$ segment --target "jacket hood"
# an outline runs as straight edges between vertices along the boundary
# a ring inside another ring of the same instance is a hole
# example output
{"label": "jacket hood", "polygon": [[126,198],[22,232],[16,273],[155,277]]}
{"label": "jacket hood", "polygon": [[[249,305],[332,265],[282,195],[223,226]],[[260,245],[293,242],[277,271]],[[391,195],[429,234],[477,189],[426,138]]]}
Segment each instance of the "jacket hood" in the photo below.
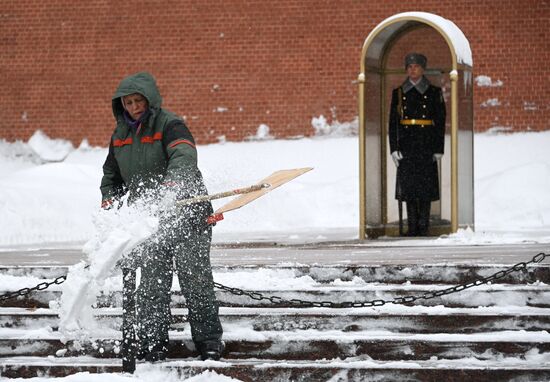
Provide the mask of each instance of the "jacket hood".
{"label": "jacket hood", "polygon": [[125,78],[121,81],[112,98],[112,105],[113,113],[116,119],[123,118],[123,112],[124,110],[122,105],[121,98],[127,95],[138,93],[142,94],[147,100],[149,104],[149,108],[156,112],[161,109],[162,99],[154,78],[149,72],[139,72]]}

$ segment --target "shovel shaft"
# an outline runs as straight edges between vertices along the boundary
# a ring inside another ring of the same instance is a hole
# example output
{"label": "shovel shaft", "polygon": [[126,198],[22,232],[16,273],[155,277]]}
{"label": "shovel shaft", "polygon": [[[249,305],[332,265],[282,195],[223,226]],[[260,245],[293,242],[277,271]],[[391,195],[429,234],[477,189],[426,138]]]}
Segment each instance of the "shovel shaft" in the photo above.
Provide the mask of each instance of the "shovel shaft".
{"label": "shovel shaft", "polygon": [[247,187],[218,193],[209,195],[202,195],[191,198],[178,201],[176,203],[177,206],[183,206],[191,204],[223,198],[232,196],[237,195],[249,193],[260,190],[264,188],[269,188],[271,184],[265,183],[261,184],[258,184]]}

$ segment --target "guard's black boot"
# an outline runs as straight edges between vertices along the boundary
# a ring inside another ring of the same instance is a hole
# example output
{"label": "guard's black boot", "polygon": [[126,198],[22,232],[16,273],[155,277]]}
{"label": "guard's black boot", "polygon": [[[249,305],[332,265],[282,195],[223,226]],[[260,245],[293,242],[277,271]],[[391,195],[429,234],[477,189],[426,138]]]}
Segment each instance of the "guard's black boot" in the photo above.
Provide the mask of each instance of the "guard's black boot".
{"label": "guard's black boot", "polygon": [[225,346],[223,342],[219,340],[208,340],[198,343],[196,346],[200,353],[202,360],[219,360],[223,352]]}
{"label": "guard's black boot", "polygon": [[407,200],[406,203],[407,217],[408,229],[407,236],[418,236],[418,218],[419,220],[418,211],[417,200]]}
{"label": "guard's black boot", "polygon": [[417,232],[418,236],[428,236],[429,230],[430,214],[431,200],[419,200],[418,205],[418,227]]}

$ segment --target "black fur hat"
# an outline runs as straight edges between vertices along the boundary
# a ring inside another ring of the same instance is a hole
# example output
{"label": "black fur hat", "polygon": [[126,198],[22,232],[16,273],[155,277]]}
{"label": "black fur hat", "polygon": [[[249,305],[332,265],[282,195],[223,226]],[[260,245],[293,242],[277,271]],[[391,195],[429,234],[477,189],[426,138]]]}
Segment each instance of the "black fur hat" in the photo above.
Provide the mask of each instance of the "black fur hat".
{"label": "black fur hat", "polygon": [[417,64],[421,66],[422,66],[422,68],[426,69],[427,61],[427,57],[419,53],[410,53],[406,55],[405,60],[405,68],[406,68],[411,64]]}

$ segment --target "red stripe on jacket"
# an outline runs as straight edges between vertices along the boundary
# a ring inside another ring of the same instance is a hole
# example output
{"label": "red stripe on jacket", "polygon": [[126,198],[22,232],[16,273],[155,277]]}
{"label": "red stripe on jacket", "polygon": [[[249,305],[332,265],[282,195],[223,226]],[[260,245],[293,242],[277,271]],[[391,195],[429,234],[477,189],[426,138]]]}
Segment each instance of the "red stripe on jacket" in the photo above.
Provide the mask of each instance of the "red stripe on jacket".
{"label": "red stripe on jacket", "polygon": [[[152,136],[145,136],[140,139],[141,144],[142,143],[153,143],[153,142],[158,140],[162,140],[162,134],[161,132],[157,132]],[[116,147],[120,147],[126,145],[130,145],[133,143],[133,139],[131,137],[124,140],[118,139],[114,140],[113,145]]]}
{"label": "red stripe on jacket", "polygon": [[119,139],[115,139],[112,146],[119,147],[126,145],[130,145],[133,143],[133,139],[132,138],[128,138],[124,140]]}
{"label": "red stripe on jacket", "polygon": [[153,142],[158,140],[162,140],[162,134],[161,132],[157,132],[152,136],[145,136],[140,139],[141,143],[153,143]]}
{"label": "red stripe on jacket", "polygon": [[188,140],[184,139],[179,139],[169,144],[169,147],[172,148],[180,144],[184,143],[189,145],[194,148],[196,147],[194,143]]}

